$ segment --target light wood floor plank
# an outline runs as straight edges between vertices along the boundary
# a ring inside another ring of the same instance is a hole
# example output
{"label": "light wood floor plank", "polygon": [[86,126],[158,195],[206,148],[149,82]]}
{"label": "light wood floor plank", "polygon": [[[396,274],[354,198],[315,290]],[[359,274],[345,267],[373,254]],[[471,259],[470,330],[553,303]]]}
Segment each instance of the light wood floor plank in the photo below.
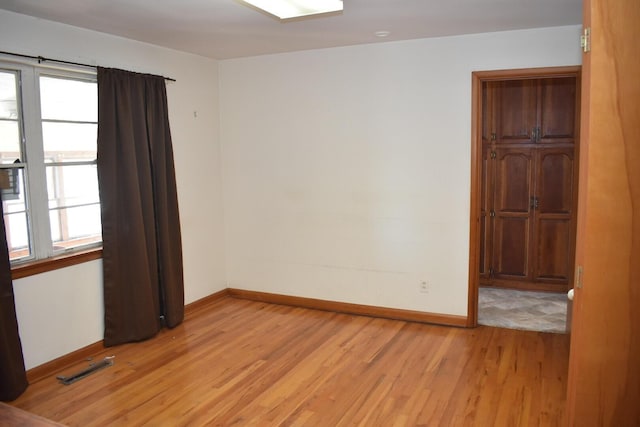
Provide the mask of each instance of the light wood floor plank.
{"label": "light wood floor plank", "polygon": [[[71,426],[135,425],[176,426],[180,425],[257,426],[459,426],[555,426],[561,424],[566,384],[569,336],[483,327],[464,329],[341,314],[228,298],[211,302],[190,314],[182,325],[145,342],[114,347],[95,355],[94,361],[114,354],[115,364],[69,386],[60,385],[55,378],[46,378],[32,385],[13,405],[54,421]],[[87,361],[80,361],[77,366],[59,374],[69,374],[87,366]]]}

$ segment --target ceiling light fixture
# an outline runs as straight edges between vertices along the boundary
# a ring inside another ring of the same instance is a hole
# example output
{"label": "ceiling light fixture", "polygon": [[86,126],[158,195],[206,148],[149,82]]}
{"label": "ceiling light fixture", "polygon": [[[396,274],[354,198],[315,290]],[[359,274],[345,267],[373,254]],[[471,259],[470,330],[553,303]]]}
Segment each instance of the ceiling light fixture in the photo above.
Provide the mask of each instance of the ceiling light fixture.
{"label": "ceiling light fixture", "polygon": [[241,1],[261,10],[282,20],[290,19],[334,12],[341,12],[343,9],[343,0],[241,0]]}

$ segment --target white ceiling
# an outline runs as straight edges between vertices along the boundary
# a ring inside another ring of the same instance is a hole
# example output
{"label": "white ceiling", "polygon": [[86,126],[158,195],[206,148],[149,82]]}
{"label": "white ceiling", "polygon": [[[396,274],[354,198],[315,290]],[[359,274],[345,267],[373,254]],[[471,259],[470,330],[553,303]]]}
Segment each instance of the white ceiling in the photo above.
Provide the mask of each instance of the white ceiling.
{"label": "white ceiling", "polygon": [[[281,22],[233,0],[0,0],[0,8],[36,17],[103,32],[217,59],[223,59],[283,52],[379,42],[507,30],[581,24],[582,0],[344,0],[344,11],[341,15],[320,17],[289,22]],[[390,31],[391,35],[386,38],[377,38],[374,33],[380,30]]]}

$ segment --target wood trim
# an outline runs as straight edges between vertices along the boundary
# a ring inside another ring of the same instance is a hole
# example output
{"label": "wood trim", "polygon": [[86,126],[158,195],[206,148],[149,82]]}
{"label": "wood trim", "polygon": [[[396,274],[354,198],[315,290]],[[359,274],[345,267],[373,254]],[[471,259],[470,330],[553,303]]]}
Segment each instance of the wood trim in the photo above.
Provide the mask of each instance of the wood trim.
{"label": "wood trim", "polygon": [[[469,323],[467,317],[380,307],[331,301],[245,290],[228,288],[188,304],[185,307],[185,316],[191,316],[215,302],[228,297],[291,306],[374,317],[459,327],[468,327]],[[72,365],[77,364],[79,360],[86,359],[106,350],[102,340],[30,369],[27,373],[27,378],[30,384],[52,375]]]}
{"label": "wood trim", "polygon": [[33,368],[27,371],[27,379],[30,384],[38,381],[54,374],[72,365],[77,364],[79,360],[87,359],[94,356],[105,349],[103,342],[102,340],[57,358],[53,360]]}
{"label": "wood trim", "polygon": [[[65,368],[78,363],[78,361],[92,357],[106,349],[102,340],[87,346],[35,367],[27,371],[27,378],[29,383],[33,383],[57,373]],[[215,293],[186,305],[185,308],[185,316],[190,316],[214,302],[229,296],[228,288]]]}
{"label": "wood trim", "polygon": [[185,317],[193,315],[197,312],[205,308],[210,304],[222,299],[229,297],[229,289],[224,289],[222,290],[210,295],[190,303],[185,306]]}
{"label": "wood trim", "polygon": [[580,73],[582,67],[579,65],[575,66],[549,67],[534,68],[479,71],[472,72],[472,78],[478,78],[478,82],[487,81],[514,80],[538,78],[543,77],[574,77]]}
{"label": "wood trim", "polygon": [[[471,154],[470,216],[469,247],[469,286],[468,293],[467,326],[472,327],[477,325],[477,315],[479,279],[480,223],[480,202],[482,161],[481,150],[482,141],[481,128],[482,100],[482,82],[487,81],[495,81],[547,77],[576,77],[580,83],[582,76],[582,66],[572,66],[550,67],[481,71],[472,71],[472,81]],[[579,146],[577,138],[575,146]],[[580,153],[576,147],[576,154]]]}
{"label": "wood trim", "polygon": [[230,297],[255,301],[327,311],[391,319],[407,321],[461,327],[469,326],[466,316],[449,315],[381,307],[364,305],[340,302],[293,296],[260,292],[247,290],[229,288],[228,291]]}
{"label": "wood trim", "polygon": [[42,273],[71,266],[90,261],[102,258],[102,247],[84,251],[61,255],[41,260],[16,265],[11,267],[12,279],[14,280]]}

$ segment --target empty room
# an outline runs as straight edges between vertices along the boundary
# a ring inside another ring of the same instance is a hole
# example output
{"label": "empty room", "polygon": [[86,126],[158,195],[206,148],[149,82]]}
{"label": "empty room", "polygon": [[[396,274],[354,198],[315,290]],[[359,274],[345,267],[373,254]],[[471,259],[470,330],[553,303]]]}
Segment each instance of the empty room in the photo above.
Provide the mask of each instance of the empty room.
{"label": "empty room", "polygon": [[634,0],[544,0],[538,1],[327,0],[314,12],[309,0],[271,10],[276,1],[0,0],[0,181],[5,235],[0,282],[0,425],[88,425],[513,426],[640,426],[640,290],[640,188],[639,147],[640,52],[631,37],[640,18],[640,3]]}

